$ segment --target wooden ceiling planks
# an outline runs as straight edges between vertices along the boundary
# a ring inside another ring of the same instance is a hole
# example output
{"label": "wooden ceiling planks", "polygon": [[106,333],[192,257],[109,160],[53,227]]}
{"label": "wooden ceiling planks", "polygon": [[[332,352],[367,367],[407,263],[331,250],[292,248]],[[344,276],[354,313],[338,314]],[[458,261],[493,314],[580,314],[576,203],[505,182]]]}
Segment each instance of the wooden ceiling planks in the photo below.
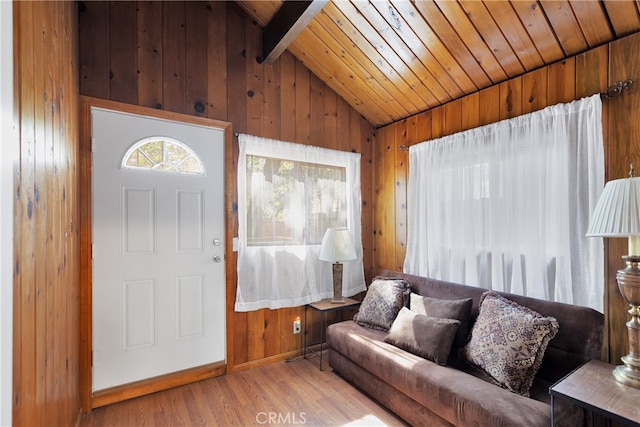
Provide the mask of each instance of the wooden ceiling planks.
{"label": "wooden ceiling planks", "polygon": [[490,85],[492,81],[483,67],[473,56],[466,45],[435,3],[430,0],[415,3],[407,2],[394,3],[395,8],[405,17],[416,34],[424,34],[430,31],[437,37],[439,42],[442,44],[441,49],[445,49],[449,51],[454,61],[457,61],[462,71],[468,75],[474,85],[465,90],[466,94],[473,90],[472,87],[478,88]]}
{"label": "wooden ceiling planks", "polygon": [[[378,96],[378,103],[384,103],[395,113],[394,117],[404,117],[411,114],[412,111],[417,111],[417,107],[410,100],[404,96],[403,92],[397,89],[394,85],[388,84],[389,80],[385,76],[378,72],[375,77],[369,71],[377,72],[377,68],[373,67],[365,68],[352,56],[344,54],[343,44],[335,38],[336,34],[339,37],[342,32],[338,31],[332,33],[327,31],[322,23],[324,21],[326,25],[331,25],[332,21],[328,22],[319,18],[317,22],[311,23],[308,27],[309,31],[314,34],[317,38],[323,37],[322,41],[326,46],[328,54],[332,55],[331,61],[337,62],[340,67],[349,70],[353,70],[351,77],[356,85],[356,89],[365,85],[370,85],[372,89],[372,93]],[[412,110],[406,109],[409,108],[415,108]],[[346,43],[350,43],[347,38]]]}
{"label": "wooden ceiling planks", "polygon": [[483,2],[471,1],[459,1],[460,5],[482,39],[483,39],[507,73],[511,77],[525,73],[525,69],[519,58],[515,53],[505,36],[492,17]]}
{"label": "wooden ceiling planks", "polygon": [[640,26],[640,14],[638,10],[638,6],[632,1],[604,0],[603,4],[604,4],[606,11],[615,33],[616,37],[622,37],[630,34],[636,31]]}
{"label": "wooden ceiling planks", "polygon": [[[455,30],[462,41],[477,62],[489,76],[493,84],[506,80],[509,76],[501,63],[496,57],[481,35],[476,29],[466,12],[458,2],[447,0],[436,0],[435,3],[442,14]],[[522,72],[521,69],[513,72],[513,76]]]}
{"label": "wooden ceiling planks", "polygon": [[[640,31],[640,2],[635,0],[441,0],[398,1],[330,0],[290,46],[289,50],[315,74],[374,125],[381,126],[446,103],[524,73],[565,59],[618,38]],[[245,0],[236,2],[264,28],[281,5],[281,0]]]}
{"label": "wooden ceiling planks", "polygon": [[372,89],[377,92],[388,101],[385,102],[397,101],[399,108],[404,110],[409,115],[419,111],[420,106],[424,104],[420,101],[415,99],[410,96],[412,92],[404,85],[394,83],[389,76],[393,77],[393,73],[385,73],[385,68],[377,67],[370,56],[363,56],[359,58],[346,54],[347,47],[352,48],[357,47],[354,43],[345,33],[341,31],[339,26],[324,13],[318,17],[317,22],[318,26],[314,23],[309,24],[309,29],[314,32],[320,37],[327,34],[331,36],[325,41],[329,44],[336,55],[340,57],[346,67],[353,70],[357,74],[364,76],[367,84],[372,85]]}
{"label": "wooden ceiling planks", "polygon": [[524,67],[526,71],[530,71],[534,69],[538,68],[544,64],[539,52],[509,1],[488,1],[484,3],[496,24],[500,28],[509,28],[509,32],[503,32],[513,52],[518,58],[520,62]]}
{"label": "wooden ceiling planks", "polygon": [[565,0],[561,1],[553,0],[541,0],[540,2],[549,21],[567,57],[572,55],[571,52],[579,52],[587,50],[589,47],[575,15],[569,2]]}
{"label": "wooden ceiling planks", "polygon": [[520,20],[525,27],[532,41],[536,47],[545,64],[551,63],[563,58],[563,50],[541,8],[536,1],[516,1],[511,3]]}
{"label": "wooden ceiling planks", "polygon": [[599,1],[587,1],[577,2],[570,3],[572,10],[575,15],[590,49],[606,43],[614,38],[606,15],[606,11],[603,6]]}

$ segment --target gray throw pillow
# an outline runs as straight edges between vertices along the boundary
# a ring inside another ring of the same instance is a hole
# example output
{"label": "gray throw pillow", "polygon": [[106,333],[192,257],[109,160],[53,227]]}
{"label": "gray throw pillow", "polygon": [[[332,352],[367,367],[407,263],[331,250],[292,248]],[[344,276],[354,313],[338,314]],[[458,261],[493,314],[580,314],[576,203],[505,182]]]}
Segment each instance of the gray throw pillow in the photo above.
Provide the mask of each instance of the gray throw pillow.
{"label": "gray throw pillow", "polygon": [[445,367],[451,349],[455,334],[460,324],[458,320],[430,317],[416,313],[404,307],[402,307],[384,340],[402,349],[441,365]]}
{"label": "gray throw pillow", "polygon": [[400,310],[405,304],[405,300],[408,300],[409,286],[408,282],[403,279],[376,277],[372,282],[361,304],[358,312],[354,317],[354,321],[361,326],[383,331],[388,331]]}
{"label": "gray throw pillow", "polygon": [[423,296],[411,292],[409,308],[414,312],[432,317],[460,320],[460,326],[457,330],[454,343],[457,348],[466,345],[471,327],[471,320],[472,298],[453,300],[441,299]]}

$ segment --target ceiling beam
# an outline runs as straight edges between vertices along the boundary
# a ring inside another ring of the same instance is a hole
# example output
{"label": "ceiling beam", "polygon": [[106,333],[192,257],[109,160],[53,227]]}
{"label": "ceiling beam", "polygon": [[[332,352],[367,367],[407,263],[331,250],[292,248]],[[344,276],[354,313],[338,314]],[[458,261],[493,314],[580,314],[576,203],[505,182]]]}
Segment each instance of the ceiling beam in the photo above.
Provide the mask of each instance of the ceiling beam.
{"label": "ceiling beam", "polygon": [[295,39],[298,35],[321,9],[326,4],[328,0],[314,0],[310,1],[284,1],[281,6],[271,20],[264,29],[263,34],[263,54],[264,62],[269,63],[273,63],[288,47]]}

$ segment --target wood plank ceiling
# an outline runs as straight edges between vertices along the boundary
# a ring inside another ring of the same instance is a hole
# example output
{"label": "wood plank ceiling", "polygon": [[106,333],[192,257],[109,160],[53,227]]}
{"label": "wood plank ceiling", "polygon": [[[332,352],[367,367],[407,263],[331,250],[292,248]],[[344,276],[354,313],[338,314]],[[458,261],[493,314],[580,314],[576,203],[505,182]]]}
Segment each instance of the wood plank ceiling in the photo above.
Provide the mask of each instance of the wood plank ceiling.
{"label": "wood plank ceiling", "polygon": [[[333,0],[328,2],[289,46],[289,50],[313,72],[375,126],[381,126],[429,109],[530,71],[564,59],[640,30],[640,0],[511,0],[437,0],[359,1]],[[237,3],[264,28],[281,5],[282,1],[250,0]]]}

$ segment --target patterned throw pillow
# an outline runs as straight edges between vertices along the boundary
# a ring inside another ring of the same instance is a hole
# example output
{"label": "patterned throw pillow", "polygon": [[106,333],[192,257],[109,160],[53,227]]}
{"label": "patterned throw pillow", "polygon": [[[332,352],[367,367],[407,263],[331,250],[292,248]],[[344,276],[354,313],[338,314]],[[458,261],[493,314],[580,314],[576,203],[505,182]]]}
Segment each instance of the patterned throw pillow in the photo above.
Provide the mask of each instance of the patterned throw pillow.
{"label": "patterned throw pillow", "polygon": [[539,368],[549,341],[556,335],[559,326],[555,318],[544,316],[526,307],[520,305],[492,291],[488,291],[481,296],[479,315],[472,329],[470,342],[461,351],[462,356],[471,364],[484,370],[495,383],[511,391],[527,397],[534,378]]}
{"label": "patterned throw pillow", "polygon": [[400,310],[404,305],[409,292],[409,283],[402,279],[398,279],[381,277],[376,277],[372,282],[362,302],[359,310],[354,317],[354,321],[361,326],[383,331],[388,331]]}

